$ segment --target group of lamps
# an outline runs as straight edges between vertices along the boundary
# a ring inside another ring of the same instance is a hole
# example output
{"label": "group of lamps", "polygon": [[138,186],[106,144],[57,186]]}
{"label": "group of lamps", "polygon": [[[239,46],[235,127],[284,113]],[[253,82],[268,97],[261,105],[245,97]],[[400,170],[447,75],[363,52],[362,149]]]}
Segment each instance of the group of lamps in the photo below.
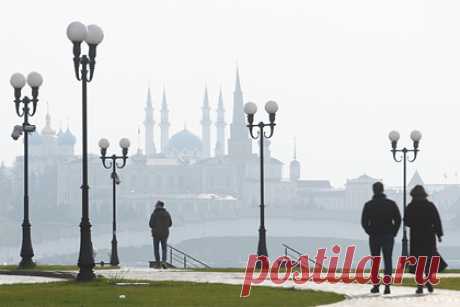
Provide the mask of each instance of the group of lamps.
{"label": "group of lamps", "polygon": [[[95,72],[97,46],[101,43],[104,37],[102,29],[96,25],[85,25],[80,22],[72,22],[67,29],[67,36],[73,45],[73,65],[76,79],[82,83],[82,217],[80,225],[81,230],[80,251],[78,263],[80,269],[77,279],[82,280],[92,280],[95,276],[93,270],[95,264],[91,236],[91,226],[89,218],[88,152],[87,141],[88,137],[87,108],[87,83],[91,82]],[[29,123],[29,118],[36,114],[39,89],[43,82],[42,76],[36,72],[32,72],[25,78],[21,73],[16,73],[11,76],[10,82],[14,89],[14,97],[15,109],[18,116],[24,118],[22,125],[17,125],[13,131],[12,138],[17,139],[24,133],[24,219],[22,224],[23,232],[20,267],[34,266],[29,213],[28,176],[28,134],[35,131],[35,127]],[[266,244],[264,189],[264,140],[273,137],[276,113],[279,105],[274,101],[269,101],[264,105],[269,117],[269,122],[254,123],[254,117],[257,111],[257,105],[251,101],[245,104],[244,109],[247,119],[250,136],[254,139],[259,139],[260,161],[260,216],[259,239],[257,251],[258,255],[268,255]],[[113,229],[111,265],[119,265],[116,234],[116,185],[120,183],[116,170],[125,167],[128,156],[130,141],[124,137],[119,143],[122,150],[122,155],[106,155],[110,144],[107,139],[100,139],[99,144],[103,166],[107,169],[112,169],[111,177],[113,182]],[[391,131],[389,135],[392,147],[391,151],[396,162],[403,162],[404,168],[404,214],[406,210],[406,161],[414,162],[419,151],[419,143],[423,134],[416,130],[411,133],[413,149],[402,148],[398,150],[397,145],[400,138],[399,132]],[[26,83],[31,87],[32,93],[31,99],[27,96],[21,97],[21,92]],[[405,223],[403,229],[403,255],[407,255],[407,237]],[[82,54],[81,45],[84,41],[88,47],[88,54]],[[406,158],[409,152],[413,153],[413,159]],[[396,153],[402,153],[402,157],[398,158]],[[268,134],[263,130],[268,127]],[[253,132],[257,128],[257,133]],[[121,161],[120,165],[117,161]]]}

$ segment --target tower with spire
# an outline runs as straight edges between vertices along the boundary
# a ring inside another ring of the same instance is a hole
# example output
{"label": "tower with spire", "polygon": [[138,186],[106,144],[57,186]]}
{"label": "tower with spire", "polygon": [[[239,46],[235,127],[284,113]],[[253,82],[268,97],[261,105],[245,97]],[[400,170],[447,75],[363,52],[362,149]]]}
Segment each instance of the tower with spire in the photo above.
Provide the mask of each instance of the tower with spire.
{"label": "tower with spire", "polygon": [[206,85],[204,96],[202,108],[201,132],[202,140],[202,158],[209,158],[211,154],[211,144],[210,137],[211,129],[210,110],[208,92],[207,87]]}
{"label": "tower with spire", "polygon": [[52,127],[52,122],[51,115],[49,110],[49,106],[47,103],[47,112],[45,118],[45,126],[42,130],[41,133],[42,143],[41,150],[41,154],[49,156],[53,156],[57,154],[56,139],[56,132]]}
{"label": "tower with spire", "polygon": [[150,88],[148,88],[147,98],[145,110],[145,119],[144,123],[145,129],[145,152],[147,156],[153,156],[156,152],[156,150],[154,142],[154,127],[155,123],[154,118],[154,111],[151,97]]}
{"label": "tower with spire", "polygon": [[290,163],[289,168],[289,173],[290,181],[293,182],[297,181],[300,179],[301,167],[300,163],[297,159],[296,150],[296,139],[294,139],[294,148],[293,159]]}
{"label": "tower with spire", "polygon": [[228,151],[230,156],[242,158],[249,156],[252,152],[252,144],[248,136],[248,130],[246,126],[245,120],[245,116],[243,110],[243,105],[244,101],[241,86],[239,73],[239,69],[237,67],[236,74],[236,80],[235,87],[233,95],[233,113],[232,122],[230,128],[230,138],[228,141]]}
{"label": "tower with spire", "polygon": [[219,94],[217,110],[216,133],[217,139],[216,141],[215,154],[217,157],[221,157],[225,155],[225,130],[226,126],[225,117],[225,112],[223,100],[222,89],[220,89],[220,93]]}
{"label": "tower with spire", "polygon": [[165,88],[163,88],[162,102],[161,113],[161,120],[160,124],[161,136],[161,153],[165,154],[167,150],[167,145],[169,141],[169,129],[170,125],[169,120],[169,113],[166,96]]}

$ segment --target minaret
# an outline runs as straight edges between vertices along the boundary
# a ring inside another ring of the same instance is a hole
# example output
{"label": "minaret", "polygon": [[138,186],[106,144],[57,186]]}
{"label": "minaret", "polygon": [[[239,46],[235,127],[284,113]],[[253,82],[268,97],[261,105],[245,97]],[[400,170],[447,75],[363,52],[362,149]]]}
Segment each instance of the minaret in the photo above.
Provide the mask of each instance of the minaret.
{"label": "minaret", "polygon": [[225,111],[223,101],[222,89],[220,89],[217,111],[216,132],[217,138],[215,150],[215,154],[218,158],[225,155],[225,130],[226,126],[225,117]]}
{"label": "minaret", "polygon": [[168,142],[169,142],[169,129],[170,125],[169,120],[169,112],[167,104],[165,89],[164,87],[163,90],[162,102],[161,113],[161,120],[160,124],[161,136],[161,153],[166,154]]}
{"label": "minaret", "polygon": [[141,142],[141,129],[139,125],[137,132],[138,138],[137,140],[138,144],[137,155],[140,156],[144,153],[143,152]]}
{"label": "minaret", "polygon": [[209,99],[208,94],[207,87],[205,87],[204,100],[203,99],[202,114],[201,126],[202,128],[201,132],[202,142],[202,158],[209,158],[211,154],[211,144],[210,140],[211,126],[210,114]]}
{"label": "minaret", "polygon": [[235,88],[233,96],[233,116],[231,125],[230,130],[230,138],[228,142],[228,149],[229,155],[234,156],[242,157],[243,158],[249,156],[252,152],[252,144],[249,138],[248,133],[248,128],[246,127],[245,116],[243,110],[243,94],[241,88],[239,73],[239,69],[237,67],[236,75],[236,79]]}
{"label": "minaret", "polygon": [[150,88],[148,88],[147,100],[145,110],[145,119],[144,123],[145,129],[145,152],[147,156],[153,156],[156,152],[154,141],[154,127],[155,123],[154,118],[154,111],[151,98]]}

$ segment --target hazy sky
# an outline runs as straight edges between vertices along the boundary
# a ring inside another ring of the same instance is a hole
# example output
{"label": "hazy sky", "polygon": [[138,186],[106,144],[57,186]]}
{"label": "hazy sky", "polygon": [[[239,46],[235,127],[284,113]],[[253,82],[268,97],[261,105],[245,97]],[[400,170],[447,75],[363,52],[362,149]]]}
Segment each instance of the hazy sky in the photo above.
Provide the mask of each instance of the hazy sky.
{"label": "hazy sky", "polygon": [[[1,48],[0,67],[0,131],[1,160],[9,164],[22,149],[21,143],[12,141],[9,135],[13,125],[19,122],[14,112],[9,77],[14,72],[40,71],[45,78],[38,113],[32,122],[43,126],[47,101],[50,106],[55,128],[66,127],[68,120],[73,131],[80,137],[81,125],[81,89],[73,74],[71,44],[64,33],[69,22],[79,20],[87,24],[96,23],[104,29],[105,39],[98,49],[97,65],[94,81],[89,87],[90,149],[95,152],[99,137],[107,137],[114,143],[124,136],[130,137],[137,149],[137,128],[142,122],[147,86],[151,86],[157,121],[162,86],[166,86],[172,124],[171,133],[178,132],[186,122],[189,129],[199,134],[200,111],[205,83],[208,87],[211,102],[216,106],[219,87],[222,85],[229,122],[236,64],[239,64],[245,100],[254,100],[262,108],[265,100],[272,99],[279,101],[278,127],[272,140],[274,155],[287,162],[292,158],[293,137],[297,137],[298,158],[302,164],[302,177],[310,179],[331,179],[335,185],[343,185],[346,179],[355,177],[365,172],[393,185],[401,182],[401,166],[392,161],[387,133],[393,128],[400,130],[403,144],[410,145],[409,132],[416,127],[424,134],[416,166],[426,182],[445,182],[443,174],[447,173],[449,181],[456,181],[454,174],[460,167],[460,140],[458,136],[460,109],[460,3],[456,1],[349,1],[303,0],[223,1],[18,1],[3,1],[0,5]],[[158,128],[156,144],[159,148]],[[77,154],[82,149],[77,143]]]}

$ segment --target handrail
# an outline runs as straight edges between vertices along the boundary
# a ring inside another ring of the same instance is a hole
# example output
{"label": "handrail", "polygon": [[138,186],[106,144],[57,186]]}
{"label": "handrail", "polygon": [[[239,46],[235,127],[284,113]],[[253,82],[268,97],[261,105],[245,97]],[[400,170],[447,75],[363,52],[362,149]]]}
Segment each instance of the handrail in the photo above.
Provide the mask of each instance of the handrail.
{"label": "handrail", "polygon": [[302,253],[291,247],[286,244],[282,243],[281,245],[287,249],[288,249],[294,252],[299,256],[303,255]]}
{"label": "handrail", "polygon": [[190,267],[190,263],[187,260],[187,258],[190,259],[196,263],[197,263],[205,267],[206,268],[211,268],[210,266],[203,262],[180,250],[168,244],[167,245],[167,246],[170,250],[169,254],[171,263],[172,265],[173,255],[175,259],[173,260],[180,261],[175,257],[181,257],[177,255],[172,252],[174,251],[184,257],[183,258],[184,269],[186,269],[188,263]]}
{"label": "handrail", "polygon": [[[281,244],[285,249],[285,256],[288,256],[288,250],[289,250],[297,254],[297,256],[301,256],[304,255],[304,254],[295,249],[290,246],[286,245],[288,244],[281,243]],[[308,256],[308,260],[312,263],[316,265],[317,265],[316,261],[315,261],[309,257]]]}

